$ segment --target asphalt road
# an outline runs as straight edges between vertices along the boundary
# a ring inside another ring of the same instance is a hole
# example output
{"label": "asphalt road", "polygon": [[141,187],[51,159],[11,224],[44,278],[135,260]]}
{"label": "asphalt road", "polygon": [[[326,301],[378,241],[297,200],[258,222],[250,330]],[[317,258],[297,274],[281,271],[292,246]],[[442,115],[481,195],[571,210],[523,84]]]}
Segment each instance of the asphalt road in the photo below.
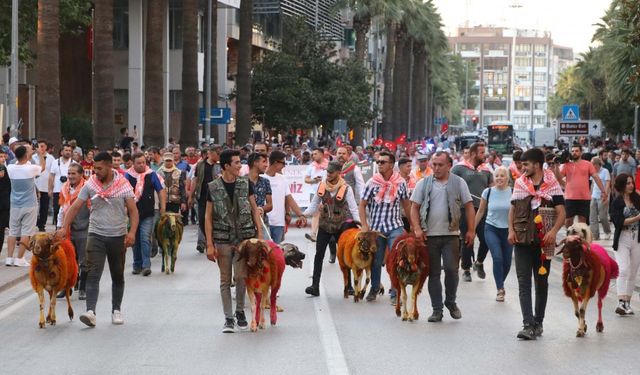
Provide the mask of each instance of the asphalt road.
{"label": "asphalt road", "polygon": [[[560,282],[560,263],[554,262],[551,269],[549,298],[544,336],[536,341],[520,342],[515,336],[522,326],[514,267],[506,283],[506,303],[495,302],[495,287],[488,263],[488,279],[459,284],[458,301],[464,317],[456,322],[446,312],[443,323],[428,323],[425,318],[432,312],[426,288],[419,301],[420,321],[409,323],[397,319],[386,295],[374,303],[356,303],[342,298],[342,277],[337,265],[325,264],[320,298],[307,297],[303,290],[309,283],[315,245],[304,239],[302,230],[295,229],[287,235],[287,241],[298,244],[307,255],[303,270],[286,268],[278,303],[286,309],[279,316],[278,325],[255,333],[222,334],[221,329],[224,321],[219,293],[219,274],[217,266],[195,251],[195,226],[186,229],[175,275],[160,274],[160,257],[153,259],[153,274],[148,277],[130,275],[131,265],[128,260],[123,308],[124,326],[113,326],[110,320],[110,279],[107,269],[103,275],[97,311],[98,327],[86,328],[77,318],[85,309],[75,294],[72,301],[76,314],[76,319],[68,322],[64,300],[58,304],[58,326],[38,329],[38,300],[26,281],[0,293],[0,329],[3,345],[0,357],[1,374],[368,374],[639,374],[638,337],[640,333],[640,316],[618,317],[614,312],[616,301],[613,286],[604,308],[605,333],[595,333],[596,309],[594,300],[587,313],[589,328],[587,338],[575,338],[577,325],[571,301],[562,294]],[[632,302],[640,309],[636,294]],[[388,286],[388,278],[383,270],[383,280]]]}

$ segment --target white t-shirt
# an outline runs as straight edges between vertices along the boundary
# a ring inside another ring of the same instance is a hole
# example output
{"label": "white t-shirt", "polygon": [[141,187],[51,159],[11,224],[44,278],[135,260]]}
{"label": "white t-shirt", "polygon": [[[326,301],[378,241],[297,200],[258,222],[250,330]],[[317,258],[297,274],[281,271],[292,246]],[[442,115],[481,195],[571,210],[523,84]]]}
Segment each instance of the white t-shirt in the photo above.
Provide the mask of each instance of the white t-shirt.
{"label": "white t-shirt", "polygon": [[[53,164],[54,160],[55,160],[53,156],[47,153],[45,156],[46,159],[45,168],[40,175],[36,179],[35,183],[37,190],[41,192],[48,193],[48,187],[49,173]],[[40,161],[39,156],[37,153],[32,156],[32,164],[40,166]]]}
{"label": "white t-shirt", "polygon": [[52,162],[51,168],[48,174],[54,175],[54,184],[53,193],[60,193],[61,189],[63,183],[60,181],[60,177],[63,176],[68,177],[68,169],[72,162],[74,161],[70,158],[66,163],[60,158]]}
{"label": "white t-shirt", "polygon": [[7,166],[7,172],[10,179],[12,188],[10,201],[12,208],[18,208],[33,207],[37,206],[37,202],[34,179],[41,174],[41,168],[39,165],[27,164],[11,164]]}
{"label": "white t-shirt", "polygon": [[276,226],[285,227],[285,199],[287,195],[290,195],[290,191],[286,180],[282,174],[277,174],[272,177],[267,174],[261,175],[270,181],[272,193],[272,202],[273,206],[272,211],[268,212],[269,224],[272,226]]}
{"label": "white t-shirt", "polygon": [[[325,178],[326,176],[326,170],[322,169],[321,170],[317,170],[313,165],[309,165],[306,171],[305,176],[306,178],[307,176],[312,179],[319,176],[320,177]],[[305,191],[309,194],[316,194],[319,184],[319,182],[311,184],[305,183]]]}

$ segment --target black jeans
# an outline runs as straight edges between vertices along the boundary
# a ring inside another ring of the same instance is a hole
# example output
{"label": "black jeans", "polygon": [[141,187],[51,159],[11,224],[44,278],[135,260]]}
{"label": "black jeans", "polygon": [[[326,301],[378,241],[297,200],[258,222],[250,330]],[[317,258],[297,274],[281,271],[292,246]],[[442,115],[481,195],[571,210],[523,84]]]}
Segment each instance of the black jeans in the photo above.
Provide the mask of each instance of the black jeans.
{"label": "black jeans", "polygon": [[[540,275],[538,272],[542,262],[540,259],[540,249],[529,246],[516,246],[514,248],[516,272],[518,281],[519,291],[519,297],[523,320],[524,325],[530,325],[543,322],[546,308],[548,293],[548,276],[550,272],[551,259],[544,260],[544,265],[547,270],[546,275]],[[532,304],[532,276],[535,283],[535,316]]]}
{"label": "black jeans", "polygon": [[319,227],[316,239],[316,252],[314,260],[313,278],[312,282],[315,287],[319,286],[320,279],[322,271],[323,263],[326,251],[327,245],[329,245],[331,254],[336,254],[336,243],[340,233],[329,233],[320,228]]}
{"label": "black jeans", "polygon": [[[466,246],[464,242],[464,237],[468,229],[464,210],[463,208],[460,220],[461,244],[462,251],[461,262],[461,268],[464,270],[469,270],[473,264],[474,252],[474,246],[473,242],[470,246]],[[486,258],[488,252],[488,248],[485,242],[484,231],[485,219],[481,220],[476,229],[476,235],[479,241],[478,256],[477,254],[476,262],[483,263]],[[477,207],[476,212],[477,214]]]}
{"label": "black jeans", "polygon": [[49,206],[50,202],[50,198],[47,192],[40,192],[39,208],[39,212],[37,222],[37,226],[40,231],[44,231],[46,224],[48,216]]}
{"label": "black jeans", "polygon": [[60,208],[59,201],[59,197],[60,193],[53,193],[53,225],[56,226],[57,224],[57,220]]}
{"label": "black jeans", "polygon": [[[460,257],[460,242],[458,236],[433,236],[427,237],[427,246],[429,254],[429,262],[430,266],[428,284],[428,290],[434,311],[442,311],[444,305],[452,306],[456,301],[456,297],[459,280],[458,266]],[[443,305],[441,274],[444,269],[445,300]]]}
{"label": "black jeans", "polygon": [[112,310],[120,310],[124,292],[125,282],[124,276],[125,256],[124,236],[114,237],[106,237],[91,233],[88,235],[86,259],[88,271],[86,288],[87,296],[86,305],[87,309],[96,312],[96,306],[99,293],[99,286],[105,263],[105,258],[108,262],[112,281]]}
{"label": "black jeans", "polygon": [[[205,230],[205,223],[206,201],[206,195],[203,200],[202,196],[201,198],[197,203],[197,209],[198,223],[200,230],[202,233],[204,237],[204,241],[206,241]],[[200,245],[205,245],[205,242]]]}

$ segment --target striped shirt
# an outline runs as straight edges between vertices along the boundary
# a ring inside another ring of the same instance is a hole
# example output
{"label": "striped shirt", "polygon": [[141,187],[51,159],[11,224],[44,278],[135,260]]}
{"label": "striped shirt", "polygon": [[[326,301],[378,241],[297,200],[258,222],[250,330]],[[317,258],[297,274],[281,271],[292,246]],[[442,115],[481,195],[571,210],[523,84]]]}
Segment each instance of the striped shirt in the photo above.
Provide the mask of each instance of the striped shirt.
{"label": "striped shirt", "polygon": [[377,184],[373,184],[370,179],[365,186],[361,199],[367,201],[368,215],[368,220],[370,229],[384,233],[388,233],[395,229],[403,226],[401,215],[401,201],[409,198],[406,183],[402,182],[399,186],[394,203],[376,203],[375,198],[380,188]]}

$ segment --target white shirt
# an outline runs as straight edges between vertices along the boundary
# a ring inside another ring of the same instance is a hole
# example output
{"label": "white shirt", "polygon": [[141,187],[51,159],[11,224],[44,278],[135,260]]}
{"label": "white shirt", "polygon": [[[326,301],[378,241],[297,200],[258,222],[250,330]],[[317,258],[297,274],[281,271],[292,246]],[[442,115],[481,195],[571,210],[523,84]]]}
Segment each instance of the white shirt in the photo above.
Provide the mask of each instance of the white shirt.
{"label": "white shirt", "polygon": [[[326,170],[323,169],[319,170],[316,169],[313,164],[309,165],[307,169],[305,174],[305,178],[309,176],[312,180],[316,177],[321,177],[324,179],[326,175]],[[305,184],[305,191],[309,193],[310,194],[316,194],[319,184],[319,182],[317,182],[312,184],[306,183]]]}
{"label": "white shirt", "polygon": [[[55,160],[53,156],[47,153],[45,156],[46,161],[45,168],[40,175],[36,179],[35,184],[38,191],[41,192],[48,193],[48,189],[49,173],[53,164],[54,160]],[[40,158],[37,153],[32,156],[32,163],[40,167]]]}
{"label": "white shirt", "polygon": [[282,174],[277,174],[272,177],[267,174],[261,175],[270,181],[272,193],[272,201],[273,207],[271,211],[267,213],[269,220],[269,225],[283,227],[285,226],[285,200],[287,195],[290,195],[290,191],[285,178]]}
{"label": "white shirt", "polygon": [[54,176],[54,182],[53,193],[60,193],[61,189],[63,183],[60,181],[60,177],[64,176],[68,176],[68,167],[74,162],[71,158],[65,163],[62,158],[60,158],[52,162],[51,169],[49,170],[49,174]]}

